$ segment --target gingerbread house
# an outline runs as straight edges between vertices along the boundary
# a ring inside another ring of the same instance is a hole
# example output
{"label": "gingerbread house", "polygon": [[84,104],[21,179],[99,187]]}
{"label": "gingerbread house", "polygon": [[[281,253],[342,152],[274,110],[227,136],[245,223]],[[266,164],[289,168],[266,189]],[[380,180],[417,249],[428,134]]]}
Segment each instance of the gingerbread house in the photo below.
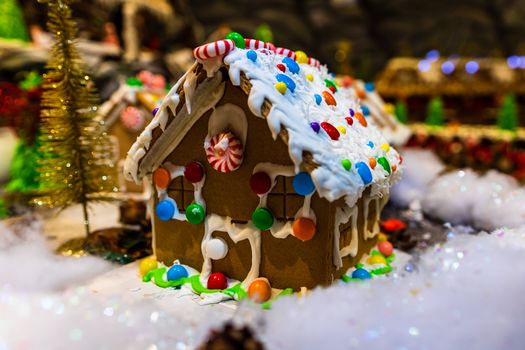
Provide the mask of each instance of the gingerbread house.
{"label": "gingerbread house", "polygon": [[203,281],[213,272],[219,272],[248,286],[254,279],[265,276],[274,288],[298,288],[330,284],[367,255],[376,242],[379,215],[389,196],[389,187],[399,174],[400,157],[376,128],[368,122],[356,101],[338,92],[334,77],[316,60],[299,51],[295,52],[255,40],[234,36],[235,40],[227,39],[204,45],[194,50],[196,62],[169,92],[153,119],[131,148],[125,163],[126,176],[137,181],[147,177],[152,188],[151,206],[153,210],[154,251],[158,260],[169,266],[176,261],[199,270]]}
{"label": "gingerbread house", "polygon": [[[134,77],[130,77],[126,81],[122,81],[117,89],[99,108],[98,113],[99,117],[103,120],[106,129],[113,141],[119,166],[123,167],[125,157],[128,151],[147,124],[151,121],[153,112],[158,104],[166,94],[165,88],[166,84],[165,78],[161,75],[154,74],[148,71],[141,71]],[[123,176],[118,183],[121,191],[129,195],[142,193],[144,190],[143,183],[137,184],[131,181],[126,181]]]}

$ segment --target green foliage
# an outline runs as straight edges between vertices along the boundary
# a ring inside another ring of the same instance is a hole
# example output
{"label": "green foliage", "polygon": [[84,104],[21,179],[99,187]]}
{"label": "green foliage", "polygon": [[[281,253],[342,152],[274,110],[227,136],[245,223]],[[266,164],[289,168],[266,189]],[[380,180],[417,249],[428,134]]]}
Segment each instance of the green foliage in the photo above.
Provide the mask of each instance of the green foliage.
{"label": "green foliage", "polygon": [[8,215],[7,208],[5,202],[1,197],[0,199],[0,219],[3,219],[7,217]]}
{"label": "green foliage", "polygon": [[29,41],[29,37],[23,16],[23,14],[16,0],[0,0],[0,38],[9,39],[16,39],[24,41]]}
{"label": "green foliage", "polygon": [[38,162],[42,157],[38,151],[38,144],[28,145],[25,141],[20,140],[17,145],[13,159],[11,163],[10,174],[10,181],[6,187],[6,191],[13,193],[29,194],[34,193],[39,189],[39,181]]}
{"label": "green foliage", "polygon": [[509,94],[504,96],[503,102],[500,108],[498,117],[497,124],[500,129],[512,131],[516,130],[518,123],[517,108],[516,99],[513,94]]}
{"label": "green foliage", "polygon": [[403,124],[407,124],[408,122],[408,114],[406,104],[402,101],[400,100],[396,102],[395,107],[395,115],[398,121]]}
{"label": "green foliage", "polygon": [[426,125],[436,126],[440,126],[444,125],[445,119],[444,121],[443,104],[441,97],[433,97],[430,101],[427,107],[427,115],[425,121]]}

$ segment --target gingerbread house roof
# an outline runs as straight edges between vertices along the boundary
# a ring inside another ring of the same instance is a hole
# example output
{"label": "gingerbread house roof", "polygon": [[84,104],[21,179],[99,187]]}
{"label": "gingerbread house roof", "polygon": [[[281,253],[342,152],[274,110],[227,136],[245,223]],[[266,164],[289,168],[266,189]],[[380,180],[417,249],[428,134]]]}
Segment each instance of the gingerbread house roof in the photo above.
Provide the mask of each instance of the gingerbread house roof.
{"label": "gingerbread house roof", "polygon": [[[157,168],[176,147],[198,119],[219,102],[224,92],[223,74],[228,74],[229,81],[235,86],[240,86],[247,95],[247,103],[253,115],[265,119],[274,138],[280,137],[287,143],[291,160],[294,164],[297,172],[306,169],[311,175],[319,195],[331,201],[344,197],[349,205],[353,205],[369,185],[373,192],[385,193],[399,173],[400,157],[375,126],[364,117],[358,101],[339,91],[333,75],[315,59],[309,58],[303,53],[273,47],[269,44],[245,38],[246,48],[236,47],[232,40],[223,40],[201,46],[193,51],[197,59],[194,65],[171,90],[163,101],[156,115],[129,151],[125,166],[126,177],[137,181]],[[198,83],[197,79],[203,68],[207,71],[206,78]],[[182,108],[177,109],[178,103],[186,103]],[[161,137],[153,137],[155,131],[157,136],[161,129]]]}
{"label": "gingerbread house roof", "polygon": [[355,99],[359,100],[363,114],[378,128],[389,143],[400,146],[405,144],[411,135],[411,129],[399,122],[393,114],[393,111],[389,110],[388,106],[393,107],[391,104],[386,104],[380,94],[378,93],[374,83],[361,80],[355,80],[347,76],[343,77],[339,77],[339,81],[342,86],[341,93],[346,94],[345,98]]}

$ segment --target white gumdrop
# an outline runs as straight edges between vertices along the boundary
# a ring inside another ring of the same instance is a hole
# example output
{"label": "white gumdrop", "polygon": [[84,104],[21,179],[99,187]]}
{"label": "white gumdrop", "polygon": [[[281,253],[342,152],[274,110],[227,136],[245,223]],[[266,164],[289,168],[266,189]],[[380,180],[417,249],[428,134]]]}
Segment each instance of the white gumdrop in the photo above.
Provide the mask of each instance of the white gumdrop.
{"label": "white gumdrop", "polygon": [[222,239],[220,238],[214,238],[209,240],[206,244],[206,250],[208,257],[214,260],[218,260],[222,259],[227,255],[228,251],[228,246],[226,242]]}

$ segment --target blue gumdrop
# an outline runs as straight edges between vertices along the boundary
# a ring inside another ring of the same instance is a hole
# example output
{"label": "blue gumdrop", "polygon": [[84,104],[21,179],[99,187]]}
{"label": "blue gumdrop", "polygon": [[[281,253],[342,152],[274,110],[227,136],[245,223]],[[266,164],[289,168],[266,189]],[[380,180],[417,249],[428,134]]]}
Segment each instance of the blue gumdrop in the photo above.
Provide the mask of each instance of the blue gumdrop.
{"label": "blue gumdrop", "polygon": [[167,273],[167,279],[168,281],[172,281],[177,280],[181,278],[185,278],[189,276],[188,272],[184,266],[179,264],[176,264],[171,267],[170,268]]}
{"label": "blue gumdrop", "polygon": [[313,132],[319,133],[320,129],[320,124],[317,122],[311,122],[310,124],[311,128],[315,131]]}
{"label": "blue gumdrop", "polygon": [[362,105],[361,108],[363,115],[366,117],[370,115],[370,110],[368,106],[364,105]]}
{"label": "blue gumdrop", "polygon": [[361,178],[365,185],[367,185],[371,183],[373,178],[371,171],[369,167],[366,163],[362,162],[359,162],[355,164],[355,166]]}
{"label": "blue gumdrop", "polygon": [[178,209],[174,200],[170,198],[160,201],[157,205],[155,211],[157,215],[158,218],[163,221],[171,220],[176,213],[178,213]]}
{"label": "blue gumdrop", "polygon": [[309,173],[305,172],[300,172],[294,176],[292,183],[294,189],[296,193],[300,195],[305,196],[312,194],[315,190],[315,186],[313,182]]}
{"label": "blue gumdrop", "polygon": [[375,90],[375,84],[372,82],[366,82],[365,85],[365,90],[369,92],[371,92]]}
{"label": "blue gumdrop", "polygon": [[251,60],[252,62],[256,62],[257,58],[257,53],[253,50],[248,50],[246,54],[247,58]]}
{"label": "blue gumdrop", "polygon": [[349,114],[353,117],[355,115],[355,111],[351,108],[349,110]]}
{"label": "blue gumdrop", "polygon": [[291,58],[289,57],[285,57],[282,61],[287,67],[290,72],[294,74],[297,74],[300,70],[300,68],[297,62]]}
{"label": "blue gumdrop", "polygon": [[314,94],[316,104],[319,105],[320,105],[322,101],[322,97],[318,94]]}
{"label": "blue gumdrop", "polygon": [[277,81],[285,83],[288,89],[293,93],[296,87],[296,85],[294,81],[291,78],[284,74],[278,74],[276,77]]}
{"label": "blue gumdrop", "polygon": [[371,274],[366,270],[362,268],[358,268],[352,272],[352,278],[357,279],[366,280],[364,279],[369,279],[371,278]]}
{"label": "blue gumdrop", "polygon": [[369,147],[373,149],[375,146],[373,142],[371,141],[370,140],[367,144]]}

